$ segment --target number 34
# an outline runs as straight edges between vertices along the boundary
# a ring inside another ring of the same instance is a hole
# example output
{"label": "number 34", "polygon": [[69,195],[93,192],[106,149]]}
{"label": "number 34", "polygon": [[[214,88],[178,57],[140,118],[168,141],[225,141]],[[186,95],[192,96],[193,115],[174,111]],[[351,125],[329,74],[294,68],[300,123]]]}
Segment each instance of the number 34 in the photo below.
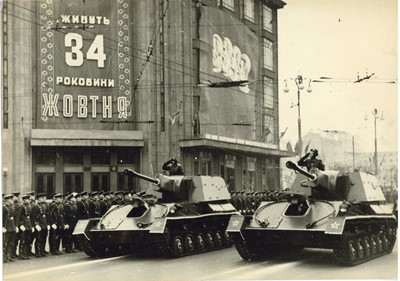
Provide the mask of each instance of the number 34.
{"label": "number 34", "polygon": [[[84,61],[84,55],[82,51],[83,43],[83,39],[81,35],[76,33],[69,33],[65,35],[64,42],[65,47],[70,47],[72,50],[65,52],[65,61],[67,65],[72,66],[81,66]],[[96,35],[86,54],[86,60],[93,60],[97,61],[97,66],[100,68],[104,68],[104,62],[106,59],[106,55],[104,51],[103,35]]]}

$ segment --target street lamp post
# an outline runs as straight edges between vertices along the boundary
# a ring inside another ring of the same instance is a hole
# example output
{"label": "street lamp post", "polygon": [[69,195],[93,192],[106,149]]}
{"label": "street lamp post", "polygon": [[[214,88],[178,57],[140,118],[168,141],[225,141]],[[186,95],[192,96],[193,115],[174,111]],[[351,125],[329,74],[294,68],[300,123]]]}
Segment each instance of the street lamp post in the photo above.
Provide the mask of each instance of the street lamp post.
{"label": "street lamp post", "polygon": [[375,148],[374,157],[375,175],[377,176],[379,172],[378,161],[377,141],[377,119],[383,120],[383,113],[379,118],[378,114],[378,110],[375,108],[372,112],[372,113],[374,117],[374,142]]}
{"label": "street lamp post", "polygon": [[[299,157],[301,157],[303,144],[302,143],[301,123],[301,108],[300,103],[301,105],[300,91],[304,89],[304,86],[303,81],[307,79],[302,76],[303,75],[299,75],[295,78],[289,78],[294,81],[295,81],[297,88],[297,95],[298,103],[297,101],[298,113],[298,149]],[[287,83],[287,80],[285,80],[285,85],[284,92],[288,94],[289,90]],[[310,83],[311,82],[309,79],[309,85],[306,92],[311,93],[312,89]]]}

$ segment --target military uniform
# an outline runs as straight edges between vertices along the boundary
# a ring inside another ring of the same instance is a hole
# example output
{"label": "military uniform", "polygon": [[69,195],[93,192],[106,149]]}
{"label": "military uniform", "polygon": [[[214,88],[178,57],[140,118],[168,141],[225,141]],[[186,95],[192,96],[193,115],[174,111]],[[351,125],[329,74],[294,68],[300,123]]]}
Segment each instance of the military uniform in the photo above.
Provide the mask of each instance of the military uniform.
{"label": "military uniform", "polygon": [[70,201],[64,205],[64,223],[65,223],[63,239],[63,244],[65,248],[66,253],[73,253],[74,251],[72,236],[73,231],[76,225],[78,220],[77,215],[78,210],[75,202],[70,199],[74,196],[72,195],[71,194],[68,198]]}
{"label": "military uniform", "polygon": [[18,227],[19,215],[20,213],[21,203],[19,199],[18,200],[19,192],[15,192],[17,193],[13,193],[14,195],[13,199],[14,203],[15,216],[14,219],[16,226],[16,235],[14,243],[13,248],[12,258],[18,258],[17,249],[19,244],[20,244],[22,232],[18,230],[20,229]]}
{"label": "military uniform", "polygon": [[[4,231],[3,239],[4,237],[3,244],[4,252],[3,261],[6,262],[14,261],[12,258],[15,240],[16,238],[16,232],[15,213],[15,209],[13,205],[9,202],[6,202],[3,206],[3,233]],[[12,195],[11,195],[3,197],[5,200],[10,199],[12,199]]]}
{"label": "military uniform", "polygon": [[64,210],[61,202],[56,198],[60,198],[63,196],[60,194],[53,195],[54,201],[50,205],[48,209],[48,214],[50,228],[49,235],[49,240],[50,252],[54,255],[61,255],[60,248],[60,244],[62,236],[62,232],[64,228]]}
{"label": "military uniform", "polygon": [[[29,259],[28,255],[31,251],[30,247],[29,249],[30,244],[32,231],[31,212],[31,207],[29,202],[25,201],[21,206],[19,209],[18,214],[18,219],[17,226],[18,226],[21,233],[20,243],[19,250],[19,259],[24,260]],[[25,199],[29,199],[29,195],[27,195],[22,198]]]}
{"label": "military uniform", "polygon": [[91,194],[92,198],[89,199],[89,210],[90,218],[96,218],[100,217],[100,205],[97,196],[97,192],[92,192]]}
{"label": "military uniform", "polygon": [[[32,207],[32,220],[34,229],[34,233],[33,233],[35,240],[34,239],[35,256],[39,258],[40,257],[46,256],[44,249],[45,249],[45,245],[47,236],[47,223],[46,208],[45,204],[44,204],[40,202],[36,202]],[[44,196],[44,194],[41,194],[37,197]]]}

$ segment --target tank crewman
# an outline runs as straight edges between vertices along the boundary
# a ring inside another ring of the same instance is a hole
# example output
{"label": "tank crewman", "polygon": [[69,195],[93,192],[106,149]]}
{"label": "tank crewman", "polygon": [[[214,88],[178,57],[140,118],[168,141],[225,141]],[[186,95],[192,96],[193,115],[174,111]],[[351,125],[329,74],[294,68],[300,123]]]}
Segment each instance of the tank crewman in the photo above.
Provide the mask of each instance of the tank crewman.
{"label": "tank crewman", "polygon": [[31,217],[30,194],[22,196],[23,203],[19,209],[18,208],[18,213],[17,217],[18,217],[17,225],[21,233],[19,251],[19,260],[25,260],[29,259],[28,253],[32,250],[29,248],[30,244],[31,238],[33,227],[32,229]]}
{"label": "tank crewman", "polygon": [[[38,258],[46,256],[44,249],[44,244],[46,243],[47,233],[47,226],[48,228],[46,213],[46,206],[41,202],[45,201],[45,193],[39,193],[36,197],[37,201],[32,205],[32,224],[34,228],[34,234],[33,232],[34,240],[35,256]],[[43,240],[44,236],[46,238]],[[45,235],[42,233],[46,233]]]}
{"label": "tank crewman", "polygon": [[63,254],[59,251],[60,247],[60,242],[63,228],[64,228],[63,216],[62,195],[63,194],[55,193],[52,196],[53,200],[48,209],[48,213],[47,215],[49,219],[50,228],[49,237],[49,241],[50,251],[52,255],[59,255]]}
{"label": "tank crewman", "polygon": [[166,170],[170,176],[175,175],[184,175],[184,171],[182,166],[178,161],[176,158],[171,158],[163,164],[162,168],[165,172]]}
{"label": "tank crewman", "polygon": [[76,199],[74,195],[75,194],[70,194],[68,197],[69,202],[64,205],[64,217],[65,223],[64,227],[63,244],[65,248],[66,253],[71,253],[75,252],[74,249],[73,239],[72,234],[78,220],[77,217],[78,208],[77,210]]}
{"label": "tank crewman", "polygon": [[18,223],[21,205],[20,194],[20,192],[13,192],[13,200],[15,212],[15,216],[14,219],[16,226],[16,234],[15,241],[13,246],[13,250],[12,257],[14,259],[18,258],[17,247],[18,249],[21,238],[21,233],[19,230]]}
{"label": "tank crewman", "polygon": [[298,161],[298,165],[302,167],[306,167],[308,172],[309,171],[314,167],[317,168],[322,171],[326,170],[325,169],[325,166],[322,161],[322,160],[318,158],[318,156],[319,154],[317,149],[311,149],[310,152],[309,152],[299,159],[301,160]]}
{"label": "tank crewman", "polygon": [[3,206],[3,247],[4,251],[3,256],[3,262],[7,263],[8,262],[15,262],[12,258],[16,236],[15,209],[13,205],[13,195],[9,194],[4,196],[3,201],[4,205]]}

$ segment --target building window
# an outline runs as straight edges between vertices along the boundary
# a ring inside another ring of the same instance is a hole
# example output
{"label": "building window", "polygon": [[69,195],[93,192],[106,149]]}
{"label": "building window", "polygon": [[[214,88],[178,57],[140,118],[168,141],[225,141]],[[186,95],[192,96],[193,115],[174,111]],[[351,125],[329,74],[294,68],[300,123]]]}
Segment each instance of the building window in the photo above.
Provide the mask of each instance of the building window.
{"label": "building window", "polygon": [[255,191],[255,178],[256,162],[256,158],[248,157],[247,158],[247,171],[248,171],[247,175],[248,179],[247,177],[246,189],[248,190]]}
{"label": "building window", "polygon": [[271,116],[264,115],[264,124],[263,129],[264,139],[266,143],[273,143],[274,141],[274,126],[275,128],[274,122],[274,118]]}
{"label": "building window", "polygon": [[200,134],[200,122],[199,118],[200,102],[200,96],[193,96],[193,132],[195,136],[201,135]]}
{"label": "building window", "polygon": [[109,191],[110,189],[109,173],[93,173],[92,176],[92,186],[91,190],[94,191]]}
{"label": "building window", "polygon": [[270,78],[264,76],[263,79],[263,88],[264,104],[263,102],[264,109],[273,109],[274,107],[274,89],[273,80]]}
{"label": "building window", "polygon": [[268,31],[272,33],[273,31],[273,25],[272,27],[273,22],[273,18],[272,9],[268,7],[265,5],[263,5],[263,28]]}
{"label": "building window", "polygon": [[83,174],[81,173],[65,173],[64,176],[64,193],[70,193],[75,192],[79,193],[83,191]]}
{"label": "building window", "polygon": [[274,70],[273,65],[273,42],[265,38],[264,39],[264,44],[263,48],[264,56],[263,65],[264,63],[264,68],[266,68],[272,71]]}
{"label": "building window", "polygon": [[69,165],[82,165],[83,163],[83,153],[81,152],[70,152],[68,151],[64,153],[64,164]]}
{"label": "building window", "polygon": [[250,21],[254,22],[255,15],[254,6],[254,0],[244,0],[244,18]]}
{"label": "building window", "polygon": [[221,0],[221,6],[222,6],[232,11],[234,11],[234,0]]}
{"label": "building window", "polygon": [[131,175],[126,175],[123,173],[118,173],[118,183],[117,190],[120,191],[127,190],[136,192],[140,191],[136,188],[135,189],[134,181],[134,177]]}
{"label": "building window", "polygon": [[126,149],[122,150],[122,149],[117,151],[117,161],[118,165],[131,164],[135,164],[135,152],[131,150],[129,150],[127,151]]}
{"label": "building window", "polygon": [[47,198],[51,198],[51,196],[55,191],[55,174],[51,173],[37,173],[35,179],[36,190],[36,194],[39,193],[45,193],[47,197]]}
{"label": "building window", "polygon": [[107,150],[102,150],[92,151],[91,156],[91,163],[94,164],[105,164],[109,165],[110,163],[110,152],[107,148]]}
{"label": "building window", "polygon": [[196,156],[195,154],[194,163],[194,171],[195,175],[211,175],[211,161],[212,157],[211,153],[207,152],[199,152]]}
{"label": "building window", "polygon": [[54,166],[55,164],[55,153],[53,152],[37,152],[35,156],[35,163],[39,165],[49,165]]}

